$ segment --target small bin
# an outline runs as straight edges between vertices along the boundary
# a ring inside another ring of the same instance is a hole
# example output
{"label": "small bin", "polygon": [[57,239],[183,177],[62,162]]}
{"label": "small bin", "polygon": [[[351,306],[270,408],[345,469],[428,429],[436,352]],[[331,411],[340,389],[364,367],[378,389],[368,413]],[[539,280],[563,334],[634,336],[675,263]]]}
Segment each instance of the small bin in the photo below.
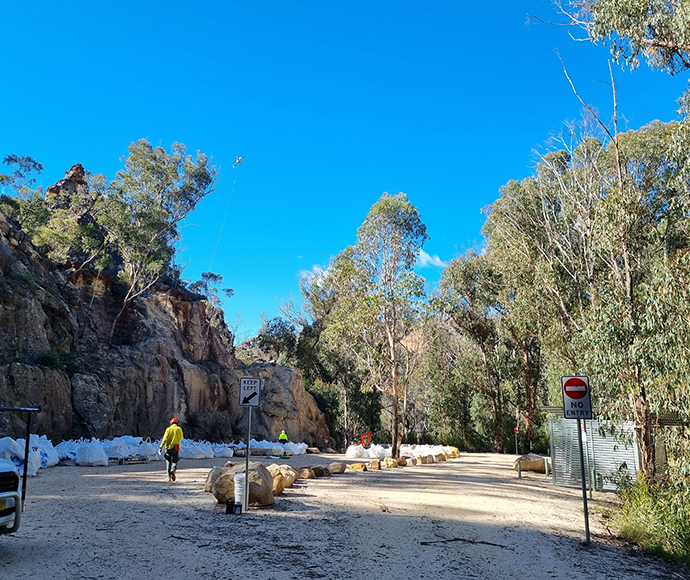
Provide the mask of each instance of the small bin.
{"label": "small bin", "polygon": [[226,514],[239,515],[242,513],[242,504],[237,502],[229,501],[228,501],[226,505]]}

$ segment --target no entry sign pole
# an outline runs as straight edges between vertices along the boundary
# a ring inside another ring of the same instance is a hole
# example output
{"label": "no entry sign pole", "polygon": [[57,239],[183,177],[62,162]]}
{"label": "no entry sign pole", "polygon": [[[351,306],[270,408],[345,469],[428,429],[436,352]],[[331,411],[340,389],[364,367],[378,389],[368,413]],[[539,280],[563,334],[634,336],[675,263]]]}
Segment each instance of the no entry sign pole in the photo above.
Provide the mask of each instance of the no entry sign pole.
{"label": "no entry sign pole", "polygon": [[239,402],[240,406],[247,406],[247,426],[245,468],[245,478],[244,495],[242,503],[242,511],[246,512],[248,508],[249,482],[248,480],[251,432],[251,425],[252,407],[259,406],[261,391],[261,379],[249,377],[243,377],[240,379]]}
{"label": "no entry sign pole", "polygon": [[562,388],[564,417],[567,419],[577,419],[577,425],[581,479],[585,525],[585,544],[588,545],[590,541],[588,514],[587,489],[585,475],[582,433],[583,424],[579,421],[592,418],[589,378],[585,376],[570,376],[568,377],[562,377]]}
{"label": "no entry sign pole", "polygon": [[586,487],[584,461],[583,452],[582,427],[579,418],[577,421],[578,441],[579,445],[580,467],[582,488],[585,528],[585,543],[587,546],[590,542],[590,536],[588,516],[588,505]]}

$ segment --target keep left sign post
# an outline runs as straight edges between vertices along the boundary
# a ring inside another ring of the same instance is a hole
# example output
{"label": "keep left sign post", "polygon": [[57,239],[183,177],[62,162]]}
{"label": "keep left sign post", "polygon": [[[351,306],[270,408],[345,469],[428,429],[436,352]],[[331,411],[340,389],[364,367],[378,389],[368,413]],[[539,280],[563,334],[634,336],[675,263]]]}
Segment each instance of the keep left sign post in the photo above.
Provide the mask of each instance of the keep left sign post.
{"label": "keep left sign post", "polygon": [[245,475],[244,496],[242,502],[242,513],[246,512],[248,508],[249,486],[248,481],[251,432],[252,407],[259,407],[261,396],[261,379],[250,377],[243,377],[240,379],[239,398],[239,405],[247,407],[247,430],[245,456]]}
{"label": "keep left sign post", "polygon": [[580,420],[592,419],[592,414],[589,378],[585,376],[568,376],[562,378],[562,388],[564,417],[567,419],[575,419],[578,421],[577,428],[579,448],[581,480],[582,488],[585,525],[585,544],[588,545],[590,541],[586,487],[583,450],[582,431]]}

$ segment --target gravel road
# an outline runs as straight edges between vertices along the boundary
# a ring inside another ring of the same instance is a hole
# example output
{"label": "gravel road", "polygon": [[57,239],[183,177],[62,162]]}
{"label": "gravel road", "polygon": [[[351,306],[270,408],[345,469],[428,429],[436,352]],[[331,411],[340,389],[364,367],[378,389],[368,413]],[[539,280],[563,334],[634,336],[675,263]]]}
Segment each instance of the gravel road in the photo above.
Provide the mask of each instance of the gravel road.
{"label": "gravel road", "polygon": [[[208,470],[226,460],[181,460],[176,483],[165,483],[163,462],[100,468],[53,467],[30,479],[22,527],[14,536],[0,536],[0,578],[16,580],[46,578],[53,580],[105,579],[132,580],[146,578],[277,579],[329,578],[355,580],[481,579],[488,580],[526,579],[594,580],[690,579],[686,571],[644,553],[610,535],[602,514],[616,498],[610,494],[595,493],[590,521],[592,543],[585,547],[581,491],[553,486],[550,479],[530,473],[520,480],[512,469],[513,455],[462,454],[461,458],[440,463],[362,473],[352,472],[316,480],[300,480],[269,508],[252,510],[239,516],[228,515],[203,488]],[[285,461],[296,466],[350,461],[342,455],[305,455]],[[281,461],[265,458],[266,464]]]}

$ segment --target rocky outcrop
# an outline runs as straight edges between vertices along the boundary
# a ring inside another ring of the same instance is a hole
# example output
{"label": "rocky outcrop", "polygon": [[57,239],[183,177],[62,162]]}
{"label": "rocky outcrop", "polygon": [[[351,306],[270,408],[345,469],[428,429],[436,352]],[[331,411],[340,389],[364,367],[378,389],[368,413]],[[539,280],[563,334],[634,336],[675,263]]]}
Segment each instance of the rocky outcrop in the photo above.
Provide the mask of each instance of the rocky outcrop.
{"label": "rocky outcrop", "polygon": [[[331,441],[323,415],[304,388],[299,370],[276,364],[243,365],[233,355],[233,338],[214,307],[197,295],[162,283],[129,305],[118,321],[111,344],[108,337],[121,305],[124,290],[112,274],[57,266],[40,255],[17,226],[0,213],[0,398],[0,406],[41,406],[42,411],[32,422],[34,430],[56,441],[80,436],[106,438],[127,434],[148,437],[160,437],[173,414],[179,418],[188,438],[230,441],[245,437],[247,409],[239,406],[239,382],[244,375],[263,379],[261,405],[252,412],[252,438],[276,440],[284,428],[292,439],[325,449]],[[0,433],[16,437],[23,433],[25,417],[19,414],[0,413]]]}

